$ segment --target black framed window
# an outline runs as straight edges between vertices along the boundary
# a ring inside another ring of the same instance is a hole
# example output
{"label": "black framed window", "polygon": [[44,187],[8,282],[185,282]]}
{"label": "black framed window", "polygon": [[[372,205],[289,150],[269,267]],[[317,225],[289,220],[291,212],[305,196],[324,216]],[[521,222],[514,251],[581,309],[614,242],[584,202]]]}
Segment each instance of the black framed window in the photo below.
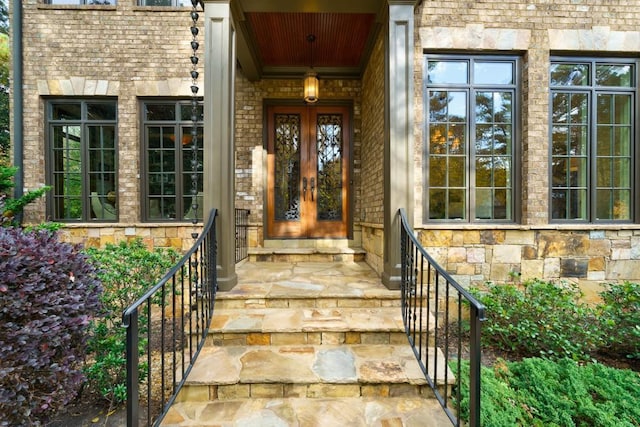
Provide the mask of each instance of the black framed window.
{"label": "black framed window", "polygon": [[551,165],[550,176],[551,188],[550,213],[552,221],[587,222],[631,222],[634,217],[634,182],[636,134],[637,61],[620,59],[574,58],[553,57],[551,61],[550,74],[551,117],[550,136]]}
{"label": "black framed window", "polygon": [[202,194],[203,188],[203,112],[202,103],[198,104],[197,121],[197,170],[196,175],[197,187],[195,193],[198,209],[195,214],[192,207],[194,192],[192,187],[193,163],[193,122],[191,101],[154,100],[142,102],[144,165],[143,193],[143,216],[146,221],[181,221],[193,219],[195,215],[198,220],[202,220],[203,198]]}
{"label": "black framed window", "polygon": [[50,217],[55,221],[117,221],[117,138],[116,134],[117,120],[117,103],[112,100],[49,100],[47,104],[47,123],[49,152],[48,163],[48,183],[53,187],[49,203]]}
{"label": "black framed window", "polygon": [[513,222],[515,213],[515,174],[518,159],[516,142],[518,131],[517,96],[519,89],[519,59],[515,57],[491,56],[426,55],[425,60],[424,92],[425,106],[425,220],[431,221],[490,222]]}

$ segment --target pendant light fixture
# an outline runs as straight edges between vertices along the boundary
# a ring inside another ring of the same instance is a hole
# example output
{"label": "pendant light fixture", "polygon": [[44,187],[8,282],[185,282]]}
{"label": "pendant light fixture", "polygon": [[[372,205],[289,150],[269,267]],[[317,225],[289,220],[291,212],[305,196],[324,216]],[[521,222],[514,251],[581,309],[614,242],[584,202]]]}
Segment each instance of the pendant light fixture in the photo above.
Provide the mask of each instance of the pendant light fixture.
{"label": "pendant light fixture", "polygon": [[307,40],[310,45],[310,52],[311,58],[310,63],[310,67],[309,71],[305,74],[304,83],[304,101],[309,104],[312,104],[317,102],[319,98],[319,82],[317,76],[313,69],[313,44],[315,41],[315,35],[311,34],[307,35]]}

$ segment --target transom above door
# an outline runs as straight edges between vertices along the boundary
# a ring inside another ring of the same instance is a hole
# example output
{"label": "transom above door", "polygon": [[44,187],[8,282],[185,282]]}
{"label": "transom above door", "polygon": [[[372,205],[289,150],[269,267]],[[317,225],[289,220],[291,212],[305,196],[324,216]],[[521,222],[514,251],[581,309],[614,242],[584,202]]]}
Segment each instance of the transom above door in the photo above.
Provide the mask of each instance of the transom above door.
{"label": "transom above door", "polygon": [[349,138],[350,128],[349,108],[344,106],[316,106],[270,106],[268,110],[267,128],[268,132],[267,145],[268,161],[267,210],[267,238],[346,238],[348,229],[350,144]]}

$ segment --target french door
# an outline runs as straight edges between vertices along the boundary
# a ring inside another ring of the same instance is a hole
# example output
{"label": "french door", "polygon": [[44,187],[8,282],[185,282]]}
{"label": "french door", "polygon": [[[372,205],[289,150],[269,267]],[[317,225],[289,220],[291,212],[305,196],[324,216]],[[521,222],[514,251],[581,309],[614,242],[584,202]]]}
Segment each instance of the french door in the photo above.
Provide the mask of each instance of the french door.
{"label": "french door", "polygon": [[267,206],[267,238],[347,238],[349,201],[350,129],[349,108],[344,106],[328,107],[273,106],[268,108],[267,141],[268,165]]}

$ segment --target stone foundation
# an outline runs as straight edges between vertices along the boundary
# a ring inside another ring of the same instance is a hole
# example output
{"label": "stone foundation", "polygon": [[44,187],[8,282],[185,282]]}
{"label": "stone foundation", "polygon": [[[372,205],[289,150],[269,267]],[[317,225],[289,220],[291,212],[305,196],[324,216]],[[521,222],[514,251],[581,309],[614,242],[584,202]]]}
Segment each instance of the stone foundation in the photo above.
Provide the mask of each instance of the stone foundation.
{"label": "stone foundation", "polygon": [[116,244],[124,240],[129,240],[140,237],[149,249],[159,247],[176,249],[181,252],[185,252],[193,246],[194,240],[191,235],[192,231],[198,233],[202,230],[202,226],[177,226],[172,224],[162,225],[138,224],[132,226],[104,225],[84,225],[78,226],[68,225],[59,231],[60,240],[70,243],[83,245],[85,247],[97,247],[102,248],[109,244]]}
{"label": "stone foundation", "polygon": [[419,240],[431,256],[463,286],[479,285],[489,281],[498,283],[537,278],[548,280],[568,280],[578,283],[586,294],[599,291],[599,283],[627,280],[640,281],[640,229],[599,229],[595,230],[577,229],[566,230],[548,229],[522,229],[501,230],[492,229],[478,230],[424,229],[418,231]]}
{"label": "stone foundation", "polygon": [[384,244],[383,240],[384,232],[382,225],[370,224],[361,224],[362,232],[362,246],[366,253],[365,260],[370,267],[380,275],[382,274],[384,267]]}

